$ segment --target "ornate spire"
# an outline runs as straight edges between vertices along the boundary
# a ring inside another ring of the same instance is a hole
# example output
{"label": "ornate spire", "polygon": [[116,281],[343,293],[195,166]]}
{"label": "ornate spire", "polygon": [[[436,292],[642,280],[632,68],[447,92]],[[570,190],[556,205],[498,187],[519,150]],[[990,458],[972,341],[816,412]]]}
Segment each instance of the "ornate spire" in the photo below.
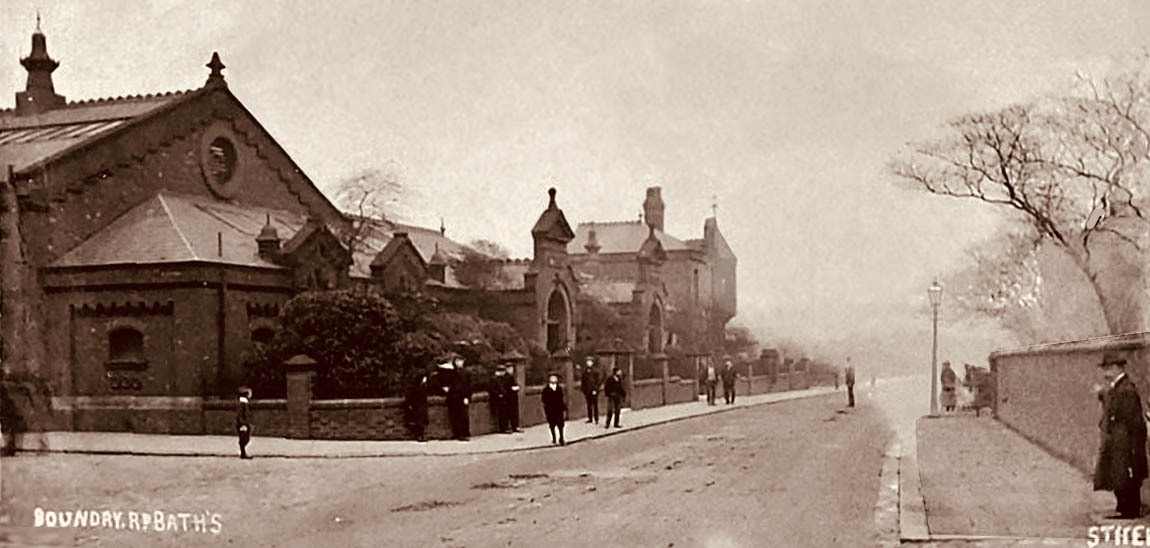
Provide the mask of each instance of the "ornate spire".
{"label": "ornate spire", "polygon": [[213,52],[211,60],[205,66],[210,69],[210,73],[205,85],[221,85],[226,86],[226,82],[222,73],[222,70],[227,67],[225,66],[220,59],[218,52]]}
{"label": "ornate spire", "polygon": [[28,71],[28,76],[25,91],[16,93],[17,114],[33,114],[46,111],[65,104],[65,98],[55,93],[52,78],[52,73],[60,64],[50,57],[47,51],[45,35],[41,32],[40,17],[37,13],[37,27],[32,36],[32,47],[30,55],[21,59],[20,64]]}

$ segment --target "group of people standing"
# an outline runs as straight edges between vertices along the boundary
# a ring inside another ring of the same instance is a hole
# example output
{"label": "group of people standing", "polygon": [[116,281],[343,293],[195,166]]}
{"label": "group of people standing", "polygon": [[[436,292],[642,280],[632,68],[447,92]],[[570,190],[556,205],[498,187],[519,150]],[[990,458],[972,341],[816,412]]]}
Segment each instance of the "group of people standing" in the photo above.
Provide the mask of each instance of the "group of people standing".
{"label": "group of people standing", "polygon": [[[455,353],[448,353],[437,359],[435,372],[420,374],[412,377],[405,392],[405,420],[412,437],[419,441],[426,441],[426,430],[428,422],[428,395],[442,395],[445,399],[453,440],[468,441],[470,437],[470,405],[473,394],[471,376],[466,370],[466,361],[462,355]],[[488,391],[491,408],[496,417],[497,427],[500,432],[510,433],[519,431],[518,393],[521,388],[515,378],[515,357],[504,357],[494,370]]]}
{"label": "group of people standing", "polygon": [[[456,352],[439,357],[435,371],[414,376],[409,381],[405,393],[405,421],[413,439],[426,442],[426,429],[428,425],[428,396],[437,395],[445,397],[453,439],[465,441],[470,439],[470,405],[473,392],[471,377],[466,370],[466,360]],[[599,423],[599,393],[606,395],[607,411],[606,427],[620,427],[620,413],[626,393],[621,371],[616,367],[604,381],[593,357],[588,357],[581,378],[581,390],[587,402],[588,422]],[[497,424],[497,431],[504,433],[519,432],[519,394],[521,387],[516,379],[515,370],[516,356],[509,355],[503,357],[494,370],[488,388],[489,402]],[[568,417],[568,407],[564,388],[559,383],[558,375],[551,374],[541,393],[542,406],[552,434],[553,443],[564,444],[563,426]]]}
{"label": "group of people standing", "polygon": [[611,375],[604,381],[594,358],[589,356],[586,359],[584,368],[580,379],[581,389],[585,399],[587,411],[587,423],[599,424],[599,395],[601,391],[607,398],[607,416],[604,428],[610,428],[614,418],[614,427],[620,427],[620,413],[626,394],[626,389],[623,382],[621,370],[617,368],[613,369]]}
{"label": "group of people standing", "polygon": [[709,360],[705,369],[701,374],[701,380],[706,388],[707,398],[708,405],[716,405],[716,396],[718,381],[722,381],[724,396],[726,404],[730,405],[735,403],[736,391],[736,382],[741,376],[737,373],[732,360],[726,359],[721,370],[717,369]]}

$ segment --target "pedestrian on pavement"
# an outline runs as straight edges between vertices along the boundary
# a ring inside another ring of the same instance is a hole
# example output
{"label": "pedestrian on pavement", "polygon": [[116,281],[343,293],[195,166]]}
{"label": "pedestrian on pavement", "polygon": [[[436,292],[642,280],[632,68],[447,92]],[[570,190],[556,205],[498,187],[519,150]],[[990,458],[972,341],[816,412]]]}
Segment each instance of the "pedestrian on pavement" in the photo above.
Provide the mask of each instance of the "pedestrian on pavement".
{"label": "pedestrian on pavement", "polygon": [[514,351],[512,354],[504,358],[505,362],[504,390],[507,395],[505,408],[507,423],[507,433],[522,432],[519,428],[519,393],[521,388],[516,378],[514,364],[516,359],[523,357]]}
{"label": "pedestrian on pavement", "polygon": [[949,361],[943,361],[943,369],[940,375],[941,389],[940,403],[942,404],[945,412],[953,412],[957,404],[957,396],[956,392],[957,376]]}
{"label": "pedestrian on pavement", "polygon": [[405,423],[412,438],[420,442],[426,442],[426,428],[429,422],[427,397],[428,393],[428,376],[425,371],[417,370],[408,378],[408,384],[405,394]]}
{"label": "pedestrian on pavement", "polygon": [[615,368],[611,377],[605,382],[604,391],[607,398],[607,415],[605,424],[605,428],[611,428],[612,416],[614,416],[614,427],[620,427],[620,414],[622,404],[626,395],[626,391],[623,382],[620,368]]}
{"label": "pedestrian on pavement", "polygon": [[847,365],[845,371],[845,382],[848,394],[848,407],[855,407],[855,399],[853,390],[855,382],[855,369],[850,363],[850,359],[848,356],[847,361]]}
{"label": "pedestrian on pavement", "polygon": [[465,441],[469,438],[469,421],[468,406],[470,395],[470,387],[465,385],[462,372],[457,369],[456,363],[462,361],[461,357],[454,353],[449,353],[440,357],[435,377],[435,384],[438,389],[438,393],[445,398],[448,412],[448,417],[453,439]]}
{"label": "pedestrian on pavement", "polygon": [[712,406],[716,404],[716,390],[719,379],[719,374],[712,361],[708,359],[703,381],[707,391],[707,403]]}
{"label": "pedestrian on pavement", "polygon": [[599,420],[598,402],[599,398],[599,393],[602,383],[598,369],[594,357],[588,356],[585,362],[585,366],[581,380],[581,390],[586,400],[587,418],[587,422],[598,424]]}
{"label": "pedestrian on pavement", "polygon": [[1099,367],[1108,384],[1106,388],[1096,388],[1103,407],[1103,413],[1100,423],[1102,442],[1100,446],[1094,477],[1094,489],[1111,491],[1115,494],[1117,515],[1107,517],[1119,519],[1136,519],[1141,517],[1140,487],[1148,475],[1146,446],[1147,430],[1143,417],[1141,401],[1134,384],[1126,374],[1126,360],[1116,353],[1105,353]]}
{"label": "pedestrian on pavement", "polygon": [[505,433],[509,430],[509,419],[507,411],[508,404],[507,403],[510,391],[506,382],[506,370],[501,366],[494,368],[491,379],[489,380],[488,393],[489,407],[496,419],[497,431]]}
{"label": "pedestrian on pavement", "polygon": [[463,355],[455,354],[453,363],[456,374],[456,387],[452,390],[454,397],[448,399],[449,408],[454,398],[453,429],[456,439],[463,441],[469,441],[470,435],[470,421],[469,406],[472,395],[472,383],[468,372],[465,367],[466,363]]}
{"label": "pedestrian on pavement", "polygon": [[834,388],[837,392],[840,386],[839,373],[839,368],[835,367],[833,369],[834,384]]}
{"label": "pedestrian on pavement", "polygon": [[730,405],[735,403],[736,389],[736,383],[738,376],[737,372],[731,359],[726,359],[724,368],[721,374],[721,378],[723,383],[724,393],[726,404]]}
{"label": "pedestrian on pavement", "polygon": [[246,453],[246,448],[250,440],[252,429],[250,414],[249,404],[253,394],[252,389],[245,387],[241,387],[238,392],[238,400],[236,410],[235,422],[238,438],[241,459],[251,459],[252,457]]}
{"label": "pedestrian on pavement", "polygon": [[556,444],[556,432],[558,429],[558,445],[565,445],[564,435],[563,431],[567,413],[567,406],[564,394],[564,388],[559,385],[557,375],[553,374],[549,376],[548,383],[543,389],[541,396],[545,416],[549,426],[553,444]]}

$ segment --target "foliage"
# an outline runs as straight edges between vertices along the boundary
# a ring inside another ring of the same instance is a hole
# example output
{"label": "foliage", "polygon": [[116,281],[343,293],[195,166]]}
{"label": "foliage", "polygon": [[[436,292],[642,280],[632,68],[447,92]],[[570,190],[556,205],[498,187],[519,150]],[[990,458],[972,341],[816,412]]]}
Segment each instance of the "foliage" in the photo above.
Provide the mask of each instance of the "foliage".
{"label": "foliage", "polygon": [[603,347],[611,345],[615,338],[619,338],[631,344],[636,338],[634,332],[635,328],[615,307],[596,297],[588,295],[580,295],[578,301],[577,340],[573,350],[574,355],[580,359],[585,356],[594,354]]}
{"label": "foliage", "polygon": [[448,350],[460,351],[472,364],[483,364],[471,373],[480,379],[500,353],[512,350],[525,351],[526,345],[510,325],[461,314],[439,312],[434,301],[419,295],[393,296],[394,304],[381,296],[341,290],[302,293],[287,302],[281,312],[282,330],[269,345],[257,347],[244,361],[245,379],[258,393],[271,397],[282,396],[284,383],[283,362],[297,354],[306,354],[319,362],[314,386],[318,398],[345,398],[394,396],[402,393],[402,381],[413,373],[431,367],[436,357]]}
{"label": "foliage", "polygon": [[509,257],[509,253],[498,244],[487,240],[474,240],[469,246],[462,249],[459,257],[452,259],[451,265],[456,279],[465,286],[474,289],[487,290],[499,288],[505,285],[510,281],[506,276],[502,267],[503,262]]}
{"label": "foliage", "polygon": [[757,357],[758,342],[754,335],[748,328],[740,326],[727,326],[725,332],[723,348],[724,353],[733,358],[737,356],[744,360]]}

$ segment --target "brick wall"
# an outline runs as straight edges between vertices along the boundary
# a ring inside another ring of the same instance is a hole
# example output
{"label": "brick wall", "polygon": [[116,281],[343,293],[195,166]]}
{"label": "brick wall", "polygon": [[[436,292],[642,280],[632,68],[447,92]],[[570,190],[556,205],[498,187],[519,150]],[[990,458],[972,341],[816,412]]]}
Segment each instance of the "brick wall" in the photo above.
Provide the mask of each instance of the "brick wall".
{"label": "brick wall", "polygon": [[1146,407],[1150,386],[1146,364],[1150,358],[1150,332],[994,352],[989,358],[995,376],[997,395],[994,414],[1004,424],[1086,473],[1093,471],[1099,439],[1098,423],[1101,409],[1092,387],[1104,382],[1097,367],[1105,351],[1115,351],[1125,356],[1129,364],[1127,372],[1136,385]]}
{"label": "brick wall", "polygon": [[643,379],[634,381],[633,386],[633,392],[630,396],[630,407],[633,409],[640,409],[660,406],[663,404],[662,385],[662,378],[655,379]]}

